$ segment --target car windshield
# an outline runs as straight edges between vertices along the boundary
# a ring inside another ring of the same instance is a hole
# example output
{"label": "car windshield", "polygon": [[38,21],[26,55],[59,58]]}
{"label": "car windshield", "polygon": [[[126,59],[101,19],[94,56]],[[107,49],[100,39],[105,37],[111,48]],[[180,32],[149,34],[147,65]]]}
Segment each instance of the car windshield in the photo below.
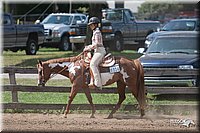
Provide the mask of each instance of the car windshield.
{"label": "car windshield", "polygon": [[159,37],[161,38],[157,37],[152,43],[147,50],[146,53],[165,53],[170,54],[174,53],[191,54],[195,54],[199,53],[198,48],[198,41],[197,37]]}
{"label": "car windshield", "polygon": [[70,25],[72,20],[72,16],[68,15],[69,16],[65,15],[66,16],[62,15],[49,15],[49,16],[45,18],[42,22],[42,24],[63,24]]}
{"label": "car windshield", "polygon": [[161,29],[164,31],[193,31],[195,28],[195,23],[197,22],[193,21],[172,21],[168,23]]}
{"label": "car windshield", "polygon": [[103,11],[104,17],[103,15],[104,19],[111,21],[116,21],[118,22],[122,21],[123,17],[122,14],[123,16],[122,10],[105,10],[107,11]]}

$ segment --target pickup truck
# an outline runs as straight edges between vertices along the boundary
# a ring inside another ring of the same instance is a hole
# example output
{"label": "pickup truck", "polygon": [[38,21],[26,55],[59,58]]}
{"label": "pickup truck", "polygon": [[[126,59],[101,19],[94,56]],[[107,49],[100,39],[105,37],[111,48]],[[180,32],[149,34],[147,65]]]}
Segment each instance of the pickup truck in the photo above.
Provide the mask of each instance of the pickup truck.
{"label": "pickup truck", "polygon": [[[62,51],[72,50],[74,51],[82,48],[84,45],[86,41],[86,36],[87,28],[88,18],[89,17],[84,14],[78,13],[53,13],[49,15],[41,22],[44,26],[45,30],[45,40],[43,45],[41,46],[48,47],[57,47]],[[113,33],[112,35],[112,28],[110,22],[106,20],[102,20],[102,24],[103,42],[107,42],[113,39],[114,35]],[[37,23],[40,23],[39,20]]]}
{"label": "pickup truck", "polygon": [[15,24],[13,19],[12,15],[8,13],[4,13],[3,24],[3,35],[4,39],[3,40],[3,50],[10,50],[14,52],[16,52],[19,50],[25,50],[27,55],[35,55],[39,48],[39,45],[43,43],[44,39],[44,29],[43,25],[37,24],[29,24],[19,25]]}
{"label": "pickup truck", "polygon": [[130,10],[131,9],[120,8],[117,8],[113,9],[106,9],[102,10],[102,14],[104,15],[104,19],[109,20],[111,23],[114,36],[114,40],[112,40],[109,47],[114,50],[121,51],[124,49],[124,45],[131,44],[136,49],[144,45],[145,40],[146,36],[153,32],[158,31],[156,30],[160,28],[160,22],[158,21],[137,21]]}
{"label": "pickup truck", "polygon": [[[84,43],[86,38],[86,32],[87,28],[86,24],[84,24],[86,20],[86,15],[78,13],[54,13],[50,14],[40,23],[44,25],[45,34],[45,38],[44,42],[42,46],[47,47],[55,47],[59,48],[60,51],[64,51],[71,50],[72,46],[71,44],[74,43]],[[36,22],[39,23],[41,22]]]}

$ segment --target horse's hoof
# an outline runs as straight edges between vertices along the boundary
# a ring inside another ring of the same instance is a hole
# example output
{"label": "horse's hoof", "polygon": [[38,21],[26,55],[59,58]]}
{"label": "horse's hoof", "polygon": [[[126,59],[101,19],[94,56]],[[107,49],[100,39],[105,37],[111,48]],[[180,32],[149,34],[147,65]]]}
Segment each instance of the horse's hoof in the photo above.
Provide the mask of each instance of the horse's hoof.
{"label": "horse's hoof", "polygon": [[145,111],[143,110],[141,110],[141,114],[140,117],[143,118],[141,117],[145,116]]}
{"label": "horse's hoof", "polygon": [[67,114],[66,116],[64,113],[63,118],[67,118]]}
{"label": "horse's hoof", "polygon": [[91,115],[90,118],[95,118],[95,116],[93,115]]}
{"label": "horse's hoof", "polygon": [[105,119],[112,119],[113,117],[114,116],[110,115]]}

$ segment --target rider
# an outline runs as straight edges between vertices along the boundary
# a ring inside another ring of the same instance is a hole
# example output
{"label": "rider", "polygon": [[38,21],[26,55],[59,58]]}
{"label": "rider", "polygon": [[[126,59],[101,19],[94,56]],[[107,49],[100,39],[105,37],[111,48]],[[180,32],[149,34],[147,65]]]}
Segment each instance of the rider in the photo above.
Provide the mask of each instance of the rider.
{"label": "rider", "polygon": [[106,53],[106,51],[103,44],[101,31],[100,31],[98,26],[100,22],[98,18],[96,17],[91,17],[89,20],[89,21],[88,25],[93,32],[92,40],[92,44],[85,47],[83,51],[87,51],[94,50],[94,53],[90,63],[90,68],[91,76],[93,73],[94,81],[93,81],[92,77],[88,86],[90,87],[88,88],[95,88],[102,89],[102,84],[100,74],[98,68],[99,65]]}

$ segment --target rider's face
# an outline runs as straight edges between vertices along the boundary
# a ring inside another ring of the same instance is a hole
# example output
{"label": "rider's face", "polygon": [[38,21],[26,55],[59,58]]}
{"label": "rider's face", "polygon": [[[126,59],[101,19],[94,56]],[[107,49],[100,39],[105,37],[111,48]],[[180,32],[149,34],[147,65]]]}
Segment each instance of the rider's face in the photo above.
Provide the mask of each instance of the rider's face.
{"label": "rider's face", "polygon": [[94,24],[90,24],[92,25],[89,25],[91,30],[95,29],[95,25]]}

